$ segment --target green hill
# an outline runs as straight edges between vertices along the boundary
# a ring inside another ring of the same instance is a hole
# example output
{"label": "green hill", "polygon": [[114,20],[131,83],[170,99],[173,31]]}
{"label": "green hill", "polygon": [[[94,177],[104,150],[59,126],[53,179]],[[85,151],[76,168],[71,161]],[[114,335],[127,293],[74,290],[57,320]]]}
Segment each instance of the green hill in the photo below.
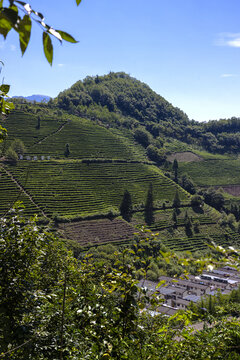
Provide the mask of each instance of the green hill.
{"label": "green hill", "polygon": [[[232,199],[226,198],[226,207],[218,208],[222,213],[206,205],[197,208],[191,205],[191,194],[199,190],[202,198],[207,199],[200,188],[210,186],[239,185],[239,161],[236,155],[230,154],[233,148],[229,147],[229,154],[218,154],[220,137],[215,141],[213,137],[222,136],[227,129],[229,135],[235,126],[235,139],[238,135],[238,121],[222,121],[219,129],[216,123],[200,124],[189,120],[184,113],[151,90],[147,85],[123,73],[111,73],[105,76],[88,77],[78,82],[47,104],[28,104],[22,99],[15,99],[16,109],[4,122],[8,130],[8,138],[2,145],[2,153],[6,154],[14,139],[20,139],[24,142],[26,149],[24,156],[14,165],[9,164],[3,155],[0,170],[0,193],[1,201],[0,214],[4,213],[16,199],[22,200],[25,206],[25,214],[30,215],[36,213],[55,222],[73,222],[65,236],[71,239],[71,230],[73,238],[81,243],[86,244],[86,237],[93,237],[86,230],[92,226],[84,228],[84,240],[82,235],[78,238],[76,229],[83,228],[78,223],[84,221],[94,221],[94,230],[98,225],[99,218],[107,218],[111,219],[120,215],[119,209],[125,189],[131,194],[133,206],[133,217],[130,225],[131,229],[144,224],[144,206],[149,185],[153,185],[155,223],[151,227],[151,231],[159,233],[159,239],[174,250],[190,249],[194,250],[207,248],[209,243],[213,240],[220,244],[237,244],[239,237],[237,229],[238,211],[234,208],[236,219],[230,221],[223,219],[231,210]],[[110,221],[102,239],[98,238],[97,243],[112,241],[110,233],[118,233]],[[173,200],[177,190],[180,198],[181,208],[174,214]],[[171,164],[175,157],[179,159],[178,173],[174,172]],[[113,235],[116,243],[124,241],[124,231],[119,236]],[[186,184],[186,179],[193,183],[190,191]],[[124,229],[124,222],[120,222],[118,227]],[[135,232],[128,227],[126,234]],[[222,210],[229,211],[225,216]],[[213,202],[206,202],[214,207]],[[211,146],[214,142],[216,149]]]}
{"label": "green hill", "polygon": [[185,113],[171,104],[162,97],[151,90],[149,86],[122,72],[116,73],[111,72],[107,75],[103,76],[87,77],[82,81],[76,82],[71,88],[60,93],[55,102],[58,107],[71,113],[80,116],[84,114],[93,118],[97,118],[110,126],[115,127],[120,125],[132,130],[138,127],[142,127],[149,132],[156,142],[162,143],[167,149],[169,146],[169,142],[174,144],[175,151],[189,150],[192,146],[196,147],[200,147],[210,152],[225,153],[238,153],[240,149],[240,119],[234,117],[230,119],[222,119],[218,121],[211,121],[207,123],[199,123],[193,120],[190,121]]}

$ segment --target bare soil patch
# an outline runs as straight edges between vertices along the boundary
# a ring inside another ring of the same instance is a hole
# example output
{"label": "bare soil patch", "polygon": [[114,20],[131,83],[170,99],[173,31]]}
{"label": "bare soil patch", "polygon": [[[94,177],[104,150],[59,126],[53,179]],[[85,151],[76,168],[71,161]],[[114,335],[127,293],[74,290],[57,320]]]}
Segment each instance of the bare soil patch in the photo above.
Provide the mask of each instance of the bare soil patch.
{"label": "bare soil patch", "polygon": [[196,162],[203,161],[203,158],[200,156],[192,152],[188,151],[184,152],[177,152],[172,154],[168,156],[167,155],[167,160],[171,162],[175,161],[173,160],[175,159],[179,162]]}
{"label": "bare soil patch", "polygon": [[219,187],[214,187],[218,189],[218,188],[222,188],[224,191],[225,192],[233,196],[240,196],[240,185],[224,185]]}
{"label": "bare soil patch", "polygon": [[97,245],[108,243],[117,243],[130,240],[134,238],[134,234],[136,233],[136,229],[131,225],[120,219],[108,220],[110,219],[103,219],[99,220],[94,220],[77,222],[69,224],[64,224],[58,225],[63,232],[63,237],[79,242],[82,246]]}

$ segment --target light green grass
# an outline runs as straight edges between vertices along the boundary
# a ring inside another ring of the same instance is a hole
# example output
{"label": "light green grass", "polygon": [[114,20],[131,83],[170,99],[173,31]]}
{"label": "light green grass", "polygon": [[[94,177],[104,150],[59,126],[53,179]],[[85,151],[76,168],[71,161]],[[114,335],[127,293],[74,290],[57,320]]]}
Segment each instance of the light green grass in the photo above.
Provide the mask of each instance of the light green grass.
{"label": "light green grass", "polygon": [[192,151],[203,158],[203,159],[208,160],[232,160],[236,158],[236,156],[232,155],[231,155],[213,154],[206,151],[198,150],[194,149]]}
{"label": "light green grass", "polygon": [[240,160],[210,160],[206,161],[187,163],[179,163],[179,170],[180,174],[187,173],[198,186],[216,186],[227,185],[240,184]]}

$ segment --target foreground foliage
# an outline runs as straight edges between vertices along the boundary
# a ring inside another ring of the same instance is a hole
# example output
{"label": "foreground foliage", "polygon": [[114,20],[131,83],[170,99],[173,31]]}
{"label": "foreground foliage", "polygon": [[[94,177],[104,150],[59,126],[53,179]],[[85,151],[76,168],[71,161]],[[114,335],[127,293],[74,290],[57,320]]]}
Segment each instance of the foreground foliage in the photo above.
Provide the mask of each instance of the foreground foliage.
{"label": "foreground foliage", "polygon": [[[90,253],[83,255],[79,263],[52,234],[37,227],[34,219],[24,220],[15,209],[6,218],[1,220],[0,234],[0,359],[7,359],[129,359],[219,359],[225,357],[229,359],[238,359],[240,352],[239,346],[240,332],[238,320],[223,321],[214,327],[195,334],[185,327],[193,316],[191,312],[167,318],[160,315],[151,316],[149,311],[157,308],[160,303],[156,295],[150,298],[144,289],[139,288],[132,274],[143,250],[141,242],[136,243],[132,249],[126,249],[120,252],[115,252],[113,265],[94,259]],[[142,265],[143,274],[147,272],[149,261],[143,260]],[[240,260],[233,251],[229,255],[236,264]],[[165,259],[176,255],[164,252]],[[128,260],[130,256],[132,260],[130,264]],[[147,305],[148,311],[143,311]]]}

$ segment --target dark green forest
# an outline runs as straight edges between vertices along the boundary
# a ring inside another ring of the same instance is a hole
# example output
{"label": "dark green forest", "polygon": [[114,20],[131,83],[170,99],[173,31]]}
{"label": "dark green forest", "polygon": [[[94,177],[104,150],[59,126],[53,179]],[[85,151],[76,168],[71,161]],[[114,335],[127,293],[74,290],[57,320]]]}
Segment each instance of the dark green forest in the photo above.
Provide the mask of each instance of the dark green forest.
{"label": "dark green forest", "polygon": [[[173,138],[191,145],[196,145],[214,153],[238,153],[240,141],[240,119],[236,118],[217,120],[206,123],[199,123],[193,120],[189,120],[187,115],[150,89],[147,85],[124,73],[110,73],[104,76],[87,77],[82,81],[78,81],[69,89],[59,94],[57,98],[57,106],[73,114],[80,116],[83,114],[87,114],[98,117],[103,121],[109,116],[111,119],[111,114],[116,113],[117,117],[112,116],[112,121],[108,122],[110,126],[117,126],[122,125],[129,129],[143,131],[142,136],[138,137],[139,141],[143,143],[147,147],[152,142],[156,143],[157,147],[161,147],[168,138]],[[104,111],[101,107],[105,107]]]}

